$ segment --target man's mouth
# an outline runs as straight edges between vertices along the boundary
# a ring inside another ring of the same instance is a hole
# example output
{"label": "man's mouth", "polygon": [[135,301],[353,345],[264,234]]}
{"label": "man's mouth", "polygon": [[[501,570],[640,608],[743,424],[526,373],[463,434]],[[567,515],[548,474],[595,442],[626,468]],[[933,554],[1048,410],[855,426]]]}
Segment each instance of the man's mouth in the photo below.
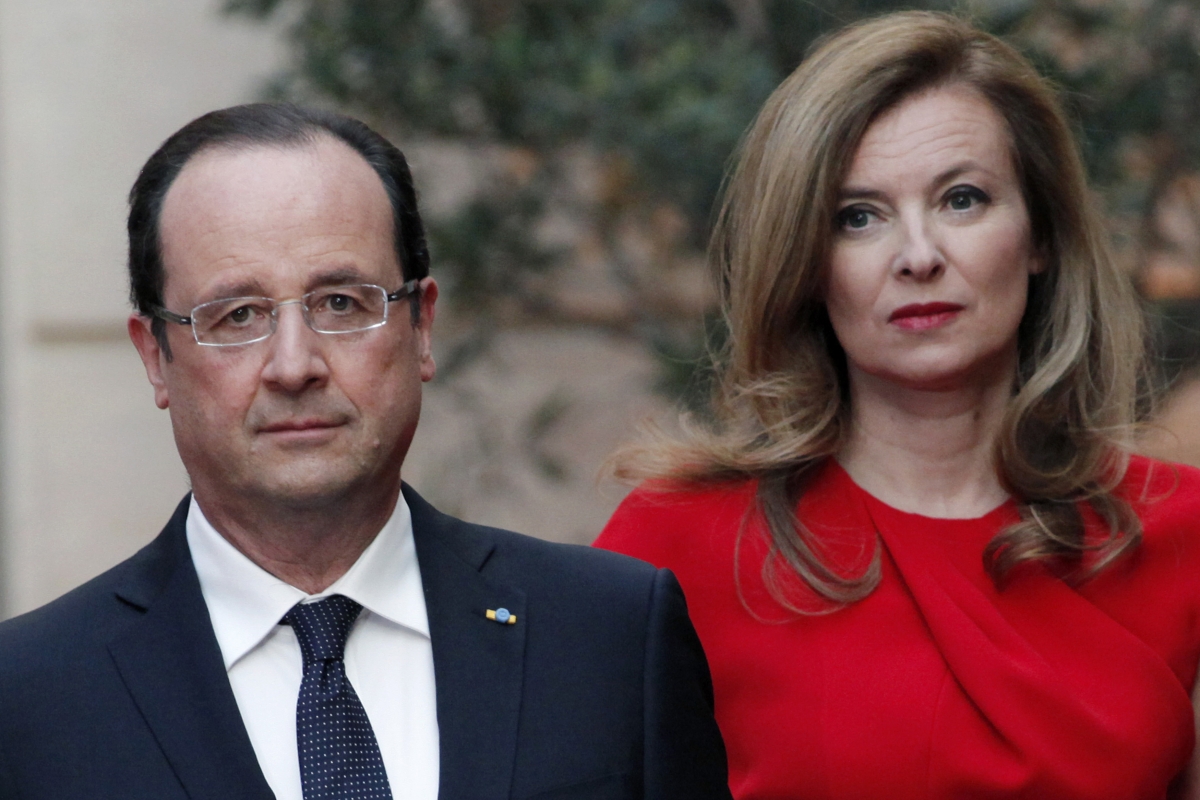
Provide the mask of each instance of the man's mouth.
{"label": "man's mouth", "polygon": [[301,417],[303,418],[292,418],[271,423],[262,426],[258,429],[260,433],[276,434],[302,434],[310,432],[315,433],[339,427],[344,424],[344,420],[335,418]]}

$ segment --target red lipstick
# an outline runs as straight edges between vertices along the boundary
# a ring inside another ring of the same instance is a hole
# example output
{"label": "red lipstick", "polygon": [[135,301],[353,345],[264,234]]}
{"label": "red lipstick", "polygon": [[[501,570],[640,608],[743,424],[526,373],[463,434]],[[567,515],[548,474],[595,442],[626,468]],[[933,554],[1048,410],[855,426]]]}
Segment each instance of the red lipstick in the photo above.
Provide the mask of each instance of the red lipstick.
{"label": "red lipstick", "polygon": [[959,304],[940,302],[919,304],[910,304],[899,308],[892,312],[887,321],[907,330],[927,330],[939,327],[952,321],[964,307]]}

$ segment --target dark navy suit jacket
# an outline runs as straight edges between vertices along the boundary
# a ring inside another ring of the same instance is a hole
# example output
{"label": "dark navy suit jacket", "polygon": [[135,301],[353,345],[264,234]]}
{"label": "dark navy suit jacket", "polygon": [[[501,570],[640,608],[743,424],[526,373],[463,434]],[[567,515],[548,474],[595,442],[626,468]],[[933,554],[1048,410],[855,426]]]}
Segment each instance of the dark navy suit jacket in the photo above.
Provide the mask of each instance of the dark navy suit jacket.
{"label": "dark navy suit jacket", "polygon": [[[405,486],[428,611],[434,659],[440,744],[440,798],[614,799],[639,797],[686,800],[727,799],[725,754],[712,714],[712,695],[707,665],[673,575],[629,558],[586,548],[552,544],[444,516]],[[273,798],[259,767],[234,698],[186,544],[186,497],[160,536],[131,559],[39,610],[0,624],[0,800],[228,800]],[[517,614],[517,625],[503,625],[487,619],[484,611],[500,607]]]}

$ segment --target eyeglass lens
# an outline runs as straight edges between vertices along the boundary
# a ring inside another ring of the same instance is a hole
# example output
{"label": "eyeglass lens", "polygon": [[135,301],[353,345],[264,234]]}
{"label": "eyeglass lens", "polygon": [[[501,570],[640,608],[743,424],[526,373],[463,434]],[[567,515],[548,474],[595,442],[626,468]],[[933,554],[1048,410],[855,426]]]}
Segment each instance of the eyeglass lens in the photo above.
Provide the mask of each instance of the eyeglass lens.
{"label": "eyeglass lens", "polygon": [[[348,333],[376,327],[386,322],[388,307],[386,290],[379,286],[365,284],[325,287],[306,294],[299,299],[306,323],[315,331],[322,333]],[[257,297],[238,297],[208,302],[194,308],[191,315],[196,340],[203,344],[229,345],[247,343],[266,338],[275,330],[278,307],[295,301],[277,302],[271,298]]]}

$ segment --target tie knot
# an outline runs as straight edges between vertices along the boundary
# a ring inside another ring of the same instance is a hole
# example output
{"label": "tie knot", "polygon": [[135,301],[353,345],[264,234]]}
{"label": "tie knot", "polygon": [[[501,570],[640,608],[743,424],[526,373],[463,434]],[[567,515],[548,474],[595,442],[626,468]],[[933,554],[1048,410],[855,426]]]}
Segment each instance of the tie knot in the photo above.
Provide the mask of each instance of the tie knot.
{"label": "tie knot", "polygon": [[358,602],[341,595],[335,595],[313,603],[300,603],[294,606],[282,620],[292,626],[297,636],[306,666],[314,661],[342,660],[348,634],[362,607]]}

